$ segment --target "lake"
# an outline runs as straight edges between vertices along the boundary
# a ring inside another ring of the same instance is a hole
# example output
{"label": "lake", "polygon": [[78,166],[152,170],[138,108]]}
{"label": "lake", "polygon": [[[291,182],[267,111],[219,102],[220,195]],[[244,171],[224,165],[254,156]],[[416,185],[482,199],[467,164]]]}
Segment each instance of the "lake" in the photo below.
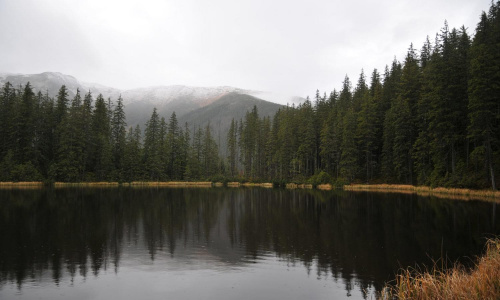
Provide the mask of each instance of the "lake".
{"label": "lake", "polygon": [[0,299],[337,299],[373,299],[386,282],[393,280],[399,268],[432,266],[434,262],[450,265],[457,261],[470,265],[474,257],[483,253],[486,238],[500,234],[500,220],[495,203],[441,199],[413,195],[360,192],[245,188],[124,188],[81,188],[10,190],[0,190]]}

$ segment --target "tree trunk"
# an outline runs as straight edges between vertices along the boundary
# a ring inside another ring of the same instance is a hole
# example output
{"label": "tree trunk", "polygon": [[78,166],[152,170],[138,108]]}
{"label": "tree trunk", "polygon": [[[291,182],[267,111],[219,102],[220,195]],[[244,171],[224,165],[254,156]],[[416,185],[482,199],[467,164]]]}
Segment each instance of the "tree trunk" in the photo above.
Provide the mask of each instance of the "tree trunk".
{"label": "tree trunk", "polygon": [[496,190],[495,175],[494,169],[493,167],[492,156],[491,152],[492,152],[491,148],[491,144],[489,139],[487,139],[486,144],[486,149],[487,161],[490,174],[491,182],[493,191],[494,190]]}

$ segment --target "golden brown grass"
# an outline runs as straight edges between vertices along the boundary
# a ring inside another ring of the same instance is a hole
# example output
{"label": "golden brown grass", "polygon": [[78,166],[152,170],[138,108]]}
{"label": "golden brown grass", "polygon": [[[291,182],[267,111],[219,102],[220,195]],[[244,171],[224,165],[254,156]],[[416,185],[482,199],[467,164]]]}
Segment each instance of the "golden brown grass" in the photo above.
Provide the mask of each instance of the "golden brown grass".
{"label": "golden brown grass", "polygon": [[273,184],[271,183],[252,183],[246,182],[248,183],[242,183],[241,186],[248,187],[258,187],[269,188],[273,188]]}
{"label": "golden brown grass", "polygon": [[289,183],[284,186],[288,189],[298,189],[296,188],[303,189],[312,189],[313,187],[313,185],[311,184],[303,184]]}
{"label": "golden brown grass", "polygon": [[36,182],[0,182],[0,186],[42,186],[43,184],[43,182],[39,182],[35,181]]}
{"label": "golden brown grass", "polygon": [[333,188],[334,187],[330,184],[320,184],[319,186],[318,184],[316,188],[320,190],[332,190]]}
{"label": "golden brown grass", "polygon": [[397,191],[409,190],[414,191],[415,187],[411,185],[407,185],[385,184],[376,184],[372,185],[364,184],[354,184],[350,185],[344,185],[344,190],[354,190],[352,191],[361,190],[374,190],[372,191],[381,190],[385,191],[388,190],[399,190]]}
{"label": "golden brown grass", "polygon": [[81,182],[77,183],[59,182],[55,182],[53,186],[57,188],[70,187],[116,187],[120,185],[118,182]]}
{"label": "golden brown grass", "polygon": [[344,190],[355,191],[391,192],[400,193],[415,193],[419,195],[427,196],[431,195],[440,198],[449,198],[459,200],[469,200],[474,199],[478,200],[500,202],[500,191],[486,190],[477,190],[453,188],[441,188],[443,187],[434,188],[423,186],[402,185],[380,184],[372,185],[355,184],[351,185],[344,185]]}
{"label": "golden brown grass", "polygon": [[0,189],[35,189],[40,188],[44,186],[43,182],[0,182]]}
{"label": "golden brown grass", "polygon": [[427,272],[421,273],[410,270],[404,270],[401,274],[397,276],[394,286],[386,286],[381,295],[381,299],[500,299],[500,239],[494,239],[487,242],[487,251],[485,255],[479,259],[474,269],[470,271],[466,271],[463,267],[458,265],[451,269],[446,271],[441,271],[434,269],[431,273]]}
{"label": "golden brown grass", "polygon": [[173,182],[131,182],[129,185],[133,187],[212,187],[212,182],[175,182],[171,181]]}

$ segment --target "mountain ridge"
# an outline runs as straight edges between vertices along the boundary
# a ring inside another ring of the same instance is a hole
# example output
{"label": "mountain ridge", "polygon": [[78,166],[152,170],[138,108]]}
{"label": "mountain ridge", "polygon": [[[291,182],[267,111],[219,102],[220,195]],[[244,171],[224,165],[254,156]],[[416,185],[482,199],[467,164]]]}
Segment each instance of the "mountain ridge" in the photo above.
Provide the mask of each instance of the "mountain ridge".
{"label": "mountain ridge", "polygon": [[[168,119],[174,111],[183,127],[186,122],[191,126],[203,127],[211,122],[214,134],[225,137],[232,119],[238,120],[243,118],[246,112],[256,106],[261,116],[271,116],[284,105],[276,102],[276,94],[249,90],[228,86],[208,87],[195,87],[182,85],[160,86],[155,86],[123,90],[105,86],[97,83],[80,82],[76,77],[58,72],[45,72],[38,74],[0,73],[0,84],[4,84],[8,81],[15,87],[24,85],[29,81],[34,91],[45,91],[52,97],[56,97],[61,86],[65,85],[68,91],[68,99],[73,98],[78,89],[83,95],[89,91],[95,99],[98,94],[102,94],[104,98],[110,98],[115,101],[121,96],[123,100],[126,121],[129,127],[140,125],[142,130],[151,116],[153,109],[156,108],[159,115]],[[298,97],[290,97],[289,100],[296,105],[305,99]],[[267,94],[275,101],[265,100]]]}
{"label": "mountain ridge", "polygon": [[[220,86],[206,87],[183,85],[158,85],[128,89],[120,89],[103,85],[99,83],[94,83],[82,81],[71,75],[64,74],[60,72],[45,72],[34,74],[13,73],[7,72],[0,72],[0,84],[4,85],[8,80],[13,86],[24,85],[29,81],[35,91],[48,91],[49,96],[55,97],[59,89],[62,85],[66,85],[70,97],[75,96],[77,87],[83,93],[89,91],[95,96],[95,94],[101,94],[106,98],[111,98],[115,101],[121,94],[125,104],[136,101],[137,95],[141,96],[145,93],[154,96],[148,101],[161,103],[164,102],[161,98],[170,97],[177,91],[177,95],[185,96],[195,94],[195,96],[203,97],[203,94],[208,95],[236,92],[243,94],[247,94],[266,101],[284,105],[288,103],[297,105],[306,99],[296,96],[292,96],[282,95],[277,93],[246,89],[228,86]],[[127,98],[123,95],[134,96]],[[171,93],[164,93],[167,91]]]}

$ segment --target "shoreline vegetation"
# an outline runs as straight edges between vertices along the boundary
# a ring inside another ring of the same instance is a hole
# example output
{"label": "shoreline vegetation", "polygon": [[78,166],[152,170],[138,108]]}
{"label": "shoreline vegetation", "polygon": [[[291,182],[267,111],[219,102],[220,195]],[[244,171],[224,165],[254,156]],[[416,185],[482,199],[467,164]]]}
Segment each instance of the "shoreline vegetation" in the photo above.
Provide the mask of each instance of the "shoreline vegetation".
{"label": "shoreline vegetation", "polygon": [[457,264],[450,269],[443,271],[443,267],[439,267],[435,266],[432,271],[426,271],[422,272],[411,268],[403,270],[396,278],[393,284],[387,284],[382,293],[380,299],[500,299],[500,238],[488,240],[485,254],[477,259],[475,266],[471,270],[467,270],[462,266]]}
{"label": "shoreline vegetation", "polygon": [[249,188],[254,187],[266,188],[283,187],[287,189],[315,189],[327,191],[332,190],[341,190],[357,192],[403,193],[406,194],[415,194],[423,196],[432,196],[440,198],[448,198],[456,200],[478,200],[494,202],[500,202],[500,191],[497,191],[488,189],[478,190],[458,188],[452,188],[420,186],[393,184],[353,184],[340,186],[336,186],[331,184],[320,184],[282,183],[281,185],[268,182],[263,183],[245,182],[222,182],[200,181],[156,181],[152,182],[146,181],[136,181],[127,183],[113,182],[88,182],[72,183],[62,182],[46,183],[39,181],[31,182],[0,182],[0,189],[8,189],[15,188],[22,189],[41,188],[47,186],[52,186],[56,188],[77,187],[120,187],[118,186],[145,188],[149,187],[194,188],[202,188],[223,187],[236,188],[245,187]]}
{"label": "shoreline vegetation", "polygon": [[[84,182],[189,181],[273,181],[281,186],[289,182],[310,184],[302,186],[289,185],[297,188],[329,183],[339,186],[351,183],[393,183],[437,187],[500,190],[500,87],[497,83],[500,79],[500,0],[494,0],[487,12],[483,12],[474,32],[468,33],[466,28],[449,28],[446,21],[433,42],[427,37],[420,50],[410,45],[403,60],[389,62],[383,71],[375,69],[369,74],[362,69],[356,82],[346,75],[340,88],[332,91],[319,91],[299,104],[284,106],[271,115],[259,113],[256,105],[239,115],[228,113],[220,123],[212,112],[203,112],[204,117],[186,124],[173,110],[162,114],[154,107],[149,120],[129,115],[135,124],[128,123],[123,98],[114,99],[73,90],[64,85],[50,93],[36,89],[28,82],[19,85],[6,82],[0,89],[0,181]],[[432,195],[464,194],[456,191],[432,189]]]}

